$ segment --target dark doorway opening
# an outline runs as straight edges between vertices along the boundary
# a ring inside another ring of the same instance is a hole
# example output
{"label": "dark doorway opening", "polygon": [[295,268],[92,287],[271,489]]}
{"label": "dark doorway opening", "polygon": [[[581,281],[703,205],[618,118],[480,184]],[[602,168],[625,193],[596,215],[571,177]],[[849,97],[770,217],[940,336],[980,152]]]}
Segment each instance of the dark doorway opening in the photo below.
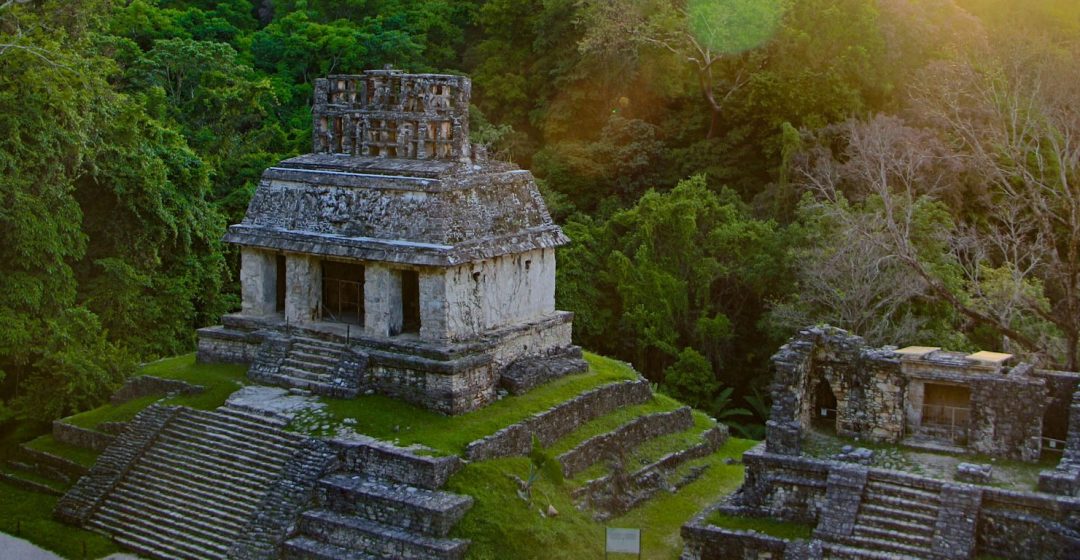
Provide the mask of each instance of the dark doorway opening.
{"label": "dark doorway opening", "polygon": [[420,309],[420,300],[419,277],[418,272],[404,269],[401,273],[402,330],[402,333],[419,333],[421,324]]}
{"label": "dark doorway opening", "polygon": [[356,324],[362,324],[364,317],[364,277],[365,273],[363,265],[355,263],[347,263],[332,261],[322,261],[323,290],[320,311],[320,317],[324,320]]}
{"label": "dark doorway opening", "polygon": [[834,392],[829,383],[826,379],[821,379],[816,388],[814,394],[814,406],[812,412],[814,423],[821,427],[835,429],[837,417],[837,407],[838,403]]}
{"label": "dark doorway opening", "polygon": [[276,311],[280,313],[284,312],[285,308],[286,292],[286,260],[285,256],[280,254],[276,256],[276,279],[275,283],[276,295]]}

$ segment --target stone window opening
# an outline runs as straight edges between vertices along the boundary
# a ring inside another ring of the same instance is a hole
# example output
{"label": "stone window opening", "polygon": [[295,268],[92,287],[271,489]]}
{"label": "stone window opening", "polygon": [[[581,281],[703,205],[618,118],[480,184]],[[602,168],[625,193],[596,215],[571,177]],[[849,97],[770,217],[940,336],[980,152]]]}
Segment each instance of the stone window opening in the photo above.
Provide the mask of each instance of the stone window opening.
{"label": "stone window opening", "polygon": [[525,270],[530,270],[531,266],[531,260],[526,260],[525,263]]}
{"label": "stone window opening", "polygon": [[421,315],[419,277],[418,271],[404,270],[401,273],[401,295],[402,319],[401,334],[419,334],[421,326]]}
{"label": "stone window opening", "polygon": [[333,261],[322,261],[322,268],[323,289],[319,315],[322,320],[345,323],[358,324],[363,324],[364,318],[364,283],[365,273],[364,266],[358,263],[349,263]]}

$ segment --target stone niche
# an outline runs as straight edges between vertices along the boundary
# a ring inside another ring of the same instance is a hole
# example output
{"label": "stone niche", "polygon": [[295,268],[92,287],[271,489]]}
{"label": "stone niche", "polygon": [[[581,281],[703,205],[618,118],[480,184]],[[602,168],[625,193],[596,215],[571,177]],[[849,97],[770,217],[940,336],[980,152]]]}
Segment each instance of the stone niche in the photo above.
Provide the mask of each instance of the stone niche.
{"label": "stone niche", "polygon": [[[269,331],[284,337],[272,357],[260,361],[260,380],[319,391],[323,383],[318,371],[334,370],[335,393],[373,391],[398,397],[447,413],[461,413],[496,399],[496,387],[508,365],[525,360],[558,359],[560,374],[585,369],[579,350],[571,345],[571,314],[555,309],[556,248],[569,241],[558,226],[553,223],[531,174],[508,163],[483,160],[467,143],[470,82],[464,77],[381,70],[354,76],[335,76],[316,82],[314,153],[282,161],[266,170],[241,223],[231,226],[224,239],[241,247],[242,310],[224,317],[221,326],[200,330],[200,361],[259,361],[259,350]],[[344,371],[336,356],[363,352],[363,368]],[[329,355],[313,358],[316,347]]]}
{"label": "stone niche", "polygon": [[773,412],[767,439],[771,453],[799,454],[799,432],[812,426],[834,430],[838,435],[888,443],[915,443],[924,441],[992,456],[1033,461],[1041,456],[1044,414],[1051,400],[1046,379],[1064,376],[1035,370],[1029,363],[1007,367],[1008,355],[989,353],[965,354],[928,347],[871,348],[859,337],[831,327],[816,327],[802,330],[774,356]]}

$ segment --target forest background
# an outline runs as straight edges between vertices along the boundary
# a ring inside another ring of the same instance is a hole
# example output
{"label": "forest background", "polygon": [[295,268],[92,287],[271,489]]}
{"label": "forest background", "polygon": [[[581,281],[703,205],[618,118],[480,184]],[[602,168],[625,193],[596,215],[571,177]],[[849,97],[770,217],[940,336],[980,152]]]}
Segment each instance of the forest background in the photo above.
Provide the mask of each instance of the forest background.
{"label": "forest background", "polygon": [[312,82],[319,77],[392,65],[407,71],[465,73],[473,78],[472,134],[497,158],[512,160],[536,174],[552,213],[574,242],[559,253],[558,308],[575,311],[575,341],[591,350],[630,361],[663,390],[757,435],[766,416],[769,357],[798,327],[822,322],[852,330],[874,343],[1009,351],[1057,368],[1080,368],[1080,5],[1073,0],[608,0],[225,0],[0,0],[0,422],[48,420],[98,405],[143,361],[193,350],[195,329],[238,307],[237,253],[219,241],[227,224],[239,222],[264,167],[310,149]]}

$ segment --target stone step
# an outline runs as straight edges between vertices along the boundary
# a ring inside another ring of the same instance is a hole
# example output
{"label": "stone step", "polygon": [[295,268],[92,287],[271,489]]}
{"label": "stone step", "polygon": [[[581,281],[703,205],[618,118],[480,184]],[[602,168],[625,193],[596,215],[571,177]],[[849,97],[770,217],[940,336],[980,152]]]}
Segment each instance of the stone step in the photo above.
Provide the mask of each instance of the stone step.
{"label": "stone step", "polygon": [[256,462],[254,457],[229,453],[228,449],[209,453],[202,450],[197,454],[191,453],[193,447],[181,442],[165,440],[160,440],[152,450],[154,454],[160,455],[192,463],[212,471],[219,470],[228,474],[235,474],[244,478],[253,477],[263,481],[268,481],[277,478],[281,466],[285,461],[268,461],[261,463]]}
{"label": "stone step", "polygon": [[290,353],[295,352],[319,356],[338,356],[343,353],[345,349],[344,345],[311,339],[294,339],[290,348]]}
{"label": "stone step", "polygon": [[148,536],[141,533],[128,532],[121,534],[117,534],[111,529],[106,529],[98,526],[98,528],[113,535],[113,539],[127,549],[138,553],[140,558],[145,557],[163,560],[203,560],[225,558],[219,552],[200,550],[193,552],[187,547],[178,548],[173,542],[155,535]]}
{"label": "stone step", "polygon": [[111,494],[103,504],[102,509],[127,518],[137,518],[159,528],[168,527],[180,534],[197,536],[208,543],[218,543],[227,548],[244,527],[244,524],[229,523],[219,519],[207,519],[189,515],[189,510],[176,510],[156,504],[140,498],[130,499],[128,497]]}
{"label": "stone step", "polygon": [[283,560],[377,560],[381,557],[373,556],[365,553],[350,550],[318,541],[302,536],[286,541],[283,546]]}
{"label": "stone step", "polygon": [[185,409],[184,416],[190,418],[195,418],[206,423],[214,424],[226,427],[235,432],[252,435],[265,439],[278,440],[285,445],[297,445],[306,440],[303,436],[277,428],[258,418],[250,418],[227,411],[216,410],[212,411]]}
{"label": "stone step", "polygon": [[269,443],[262,445],[238,439],[232,439],[227,434],[206,432],[200,433],[191,431],[182,426],[175,426],[171,425],[162,430],[159,440],[166,440],[183,447],[187,447],[219,457],[226,456],[241,461],[245,458],[258,464],[265,463],[271,463],[275,465],[284,464],[297,450],[293,447],[285,447]]}
{"label": "stone step", "polygon": [[243,509],[262,499],[261,494],[257,495],[249,489],[220,484],[219,480],[156,465],[148,463],[139,463],[137,468],[128,473],[127,478],[134,480],[138,479],[142,485],[154,482],[160,482],[153,487],[160,488],[164,492],[172,490],[181,495],[191,494],[193,498],[200,499],[217,500],[226,499]]}
{"label": "stone step", "polygon": [[290,364],[286,359],[286,363],[281,366],[279,370],[279,374],[309,381],[331,385],[334,378],[333,372],[329,372],[321,371],[317,368],[311,369],[304,365]]}
{"label": "stone step", "polygon": [[322,507],[340,513],[358,516],[385,525],[398,527],[412,532],[444,538],[472,506],[474,500],[468,496],[418,488],[412,486],[370,479],[360,475],[336,474],[321,478],[317,494],[318,502]]}
{"label": "stone step", "polygon": [[290,423],[287,417],[267,413],[257,410],[231,404],[227,404],[214,410],[215,412],[238,419],[245,422],[252,422],[270,426],[274,428],[283,430]]}
{"label": "stone step", "polygon": [[888,509],[920,513],[936,517],[937,513],[940,508],[939,504],[909,499],[891,495],[871,494],[864,494],[863,504],[877,505],[882,506]]}
{"label": "stone step", "polygon": [[301,533],[331,545],[359,551],[387,558],[457,560],[463,559],[469,543],[463,540],[434,538],[409,533],[400,529],[379,524],[359,517],[340,514],[326,510],[311,510],[303,513],[299,524]]}
{"label": "stone step", "polygon": [[219,494],[224,498],[234,500],[241,504],[257,504],[262,498],[264,493],[259,489],[255,489],[233,485],[223,485],[220,480],[189,472],[178,471],[174,468],[144,461],[140,461],[136,468],[144,471],[149,475],[156,477],[165,477],[180,485],[194,485],[214,494]]}
{"label": "stone step", "polygon": [[170,492],[160,492],[157,488],[144,486],[132,479],[132,484],[122,484],[113,491],[112,496],[126,501],[140,501],[159,509],[166,509],[191,513],[201,518],[212,518],[224,523],[243,528],[251,516],[251,512],[239,509],[218,499],[214,500],[209,497],[198,497]]}
{"label": "stone step", "polygon": [[339,398],[351,398],[356,396],[359,392],[359,388],[349,388],[293,377],[279,373],[265,376],[266,382],[267,383],[279,386],[304,389],[318,395]]}
{"label": "stone step", "polygon": [[859,525],[902,532],[929,537],[932,537],[935,530],[936,519],[921,518],[916,522],[908,516],[884,515],[860,510],[856,522]]}
{"label": "stone step", "polygon": [[261,472],[232,469],[225,462],[215,463],[207,463],[194,454],[186,456],[174,453],[170,450],[165,449],[159,444],[145,454],[141,462],[148,465],[155,466],[163,470],[172,470],[186,477],[189,475],[202,477],[209,480],[216,480],[219,485],[224,484],[232,488],[258,489],[267,486],[274,478]]}
{"label": "stone step", "polygon": [[922,558],[929,557],[930,553],[928,547],[919,546],[871,537],[856,535],[853,535],[839,539],[840,543],[864,549],[882,552],[904,554],[918,558]]}
{"label": "stone step", "polygon": [[903,554],[866,549],[834,543],[823,543],[824,560],[923,560],[926,556],[914,556]]}
{"label": "stone step", "polygon": [[[184,558],[203,559],[224,559],[229,548],[217,542],[204,540],[196,536],[178,532],[166,526],[147,523],[146,519],[139,516],[119,514],[105,508],[100,508],[90,522],[91,527],[103,530],[119,539],[126,538],[160,547],[164,546],[182,552]],[[173,558],[173,556],[159,556],[159,558]]]}
{"label": "stone step", "polygon": [[898,497],[914,501],[921,501],[934,504],[936,505],[940,500],[940,496],[938,492],[877,480],[867,480],[865,491],[871,495],[875,494]]}
{"label": "stone step", "polygon": [[244,517],[250,515],[252,502],[251,496],[234,494],[219,484],[209,486],[174,473],[165,475],[148,471],[136,470],[130,471],[119,487],[124,487],[129,482],[135,492],[144,491],[151,492],[163,499],[183,501],[210,502],[215,509],[237,516]]}
{"label": "stone step", "polygon": [[864,502],[861,506],[860,513],[874,516],[888,518],[899,521],[904,521],[923,526],[933,527],[937,520],[937,512],[930,513],[920,510],[900,509],[891,505],[876,504]]}
{"label": "stone step", "polygon": [[299,348],[295,348],[290,352],[289,357],[305,363],[315,363],[330,367],[336,367],[340,359],[341,348],[335,349],[329,352],[324,351],[316,352],[309,352]]}
{"label": "stone step", "polygon": [[262,437],[224,426],[220,426],[202,422],[197,420],[183,419],[173,422],[166,428],[166,432],[174,434],[183,439],[196,438],[202,440],[211,440],[215,443],[223,443],[231,448],[239,450],[246,450],[261,456],[279,456],[283,458],[290,456],[294,453],[298,446],[298,442],[269,437]]}
{"label": "stone step", "polygon": [[264,422],[260,429],[254,429],[246,425],[247,419],[241,425],[239,417],[235,417],[224,419],[217,417],[189,417],[179,418],[172,423],[199,429],[199,433],[227,434],[230,440],[247,442],[260,447],[271,446],[283,449],[293,449],[304,441],[296,435]]}
{"label": "stone step", "polygon": [[286,367],[290,367],[315,373],[320,375],[333,376],[336,372],[336,364],[327,364],[316,361],[308,361],[299,357],[298,355],[291,354],[283,361],[282,365]]}
{"label": "stone step", "polygon": [[894,543],[899,543],[927,549],[932,545],[932,534],[928,536],[924,534],[911,533],[871,526],[856,524],[852,533],[857,536],[866,537]]}

